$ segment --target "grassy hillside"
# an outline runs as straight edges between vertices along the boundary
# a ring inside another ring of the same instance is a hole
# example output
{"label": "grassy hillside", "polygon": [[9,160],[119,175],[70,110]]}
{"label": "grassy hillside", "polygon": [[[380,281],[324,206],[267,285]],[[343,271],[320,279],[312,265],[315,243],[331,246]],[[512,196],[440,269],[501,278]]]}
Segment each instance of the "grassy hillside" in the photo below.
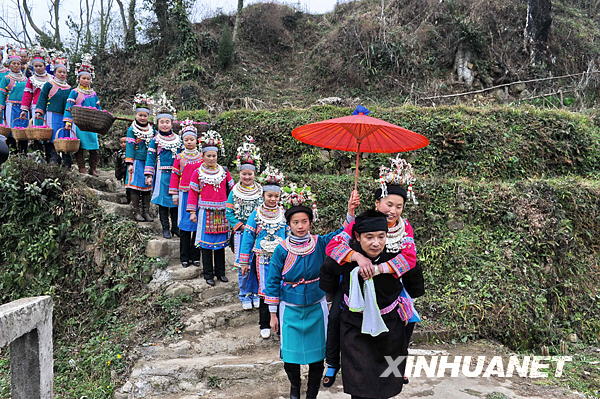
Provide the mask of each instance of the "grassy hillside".
{"label": "grassy hillside", "polygon": [[[529,56],[522,46],[526,15],[526,2],[518,0],[487,1],[467,0],[428,1],[416,0],[387,0],[382,13],[380,0],[361,0],[339,4],[332,13],[321,15],[310,15],[286,6],[272,3],[251,4],[243,9],[233,65],[225,70],[219,64],[219,43],[226,25],[232,30],[234,16],[218,15],[198,23],[188,34],[195,35],[195,48],[161,53],[154,41],[131,51],[105,55],[98,58],[97,85],[106,105],[116,110],[127,108],[136,91],[167,90],[180,108],[193,109],[202,108],[217,112],[233,108],[271,108],[291,105],[305,107],[324,97],[337,96],[346,99],[358,97],[373,104],[395,106],[433,95],[471,90],[457,80],[454,63],[458,47],[471,52],[470,63],[475,75],[473,89],[522,80],[584,72],[600,52],[600,9],[589,1],[553,0],[553,21],[548,45],[551,55],[545,67],[529,67]],[[534,83],[503,93],[491,93],[458,99],[469,104],[512,101],[540,94],[544,89],[552,91],[571,89],[581,83],[578,78]],[[563,104],[591,106],[596,102],[598,78],[586,83],[589,89],[561,94]],[[557,94],[546,102],[557,105]],[[126,76],[128,85],[117,84]]]}

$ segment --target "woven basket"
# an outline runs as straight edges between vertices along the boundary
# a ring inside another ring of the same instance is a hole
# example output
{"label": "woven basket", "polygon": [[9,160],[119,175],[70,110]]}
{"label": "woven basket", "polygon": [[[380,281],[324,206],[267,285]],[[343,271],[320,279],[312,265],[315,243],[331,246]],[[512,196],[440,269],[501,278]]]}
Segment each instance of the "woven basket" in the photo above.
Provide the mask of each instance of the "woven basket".
{"label": "woven basket", "polygon": [[11,130],[11,128],[6,126],[0,126],[0,134],[6,136],[6,137],[10,136]]}
{"label": "woven basket", "polygon": [[27,141],[28,139],[26,129],[20,128],[21,129],[16,128],[12,128],[12,134],[14,139],[18,141]]}
{"label": "woven basket", "polygon": [[69,153],[78,152],[80,145],[80,140],[78,139],[73,140],[73,139],[58,138],[54,140],[54,147],[57,152]]}
{"label": "woven basket", "polygon": [[111,113],[92,108],[88,108],[79,106],[72,106],[71,111],[74,122],[80,130],[93,132],[101,134],[106,134],[114,122],[115,118]]}
{"label": "woven basket", "polygon": [[52,134],[53,132],[52,128],[30,127],[26,129],[25,129],[27,137],[30,140],[49,140],[52,138]]}

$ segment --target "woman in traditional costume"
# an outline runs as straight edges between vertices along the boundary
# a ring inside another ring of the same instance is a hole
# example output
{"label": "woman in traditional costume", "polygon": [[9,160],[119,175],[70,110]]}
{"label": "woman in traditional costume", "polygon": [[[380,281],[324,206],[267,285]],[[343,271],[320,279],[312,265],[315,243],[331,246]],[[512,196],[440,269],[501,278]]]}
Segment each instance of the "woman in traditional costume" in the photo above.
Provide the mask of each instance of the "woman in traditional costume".
{"label": "woman in traditional costume", "polygon": [[182,126],[181,135],[184,146],[184,150],[178,154],[174,162],[172,170],[169,192],[172,196],[174,203],[178,205],[178,226],[180,234],[180,259],[182,267],[186,268],[190,265],[200,266],[200,252],[195,243],[197,227],[197,223],[190,220],[190,213],[187,212],[188,196],[190,188],[190,180],[203,161],[202,153],[197,148],[198,143],[197,130],[192,120],[184,120],[181,125]]}
{"label": "woman in traditional costume", "polygon": [[[379,271],[401,279],[402,287],[401,296],[409,301],[412,315],[406,326],[405,337],[408,345],[416,322],[421,320],[412,303],[412,299],[424,295],[424,282],[422,269],[417,263],[413,229],[407,219],[401,217],[404,207],[408,200],[412,200],[416,204],[416,200],[412,186],[415,180],[412,166],[404,160],[398,157],[390,161],[392,168],[380,167],[380,187],[374,192],[375,202],[375,209],[387,215],[388,225],[388,231],[386,241],[386,254],[393,255],[389,260],[379,265]],[[333,303],[328,326],[327,359],[328,368],[323,381],[325,387],[331,386],[340,367],[339,358],[340,345],[339,340],[339,321],[341,293],[333,296]],[[335,237],[327,246],[327,254],[341,265],[353,261],[357,262],[366,273],[365,277],[372,276],[373,266],[370,259],[359,252],[353,250],[350,246],[352,235],[351,225],[344,232]],[[408,379],[404,378],[404,383],[408,383]]]}
{"label": "woman in traditional costume", "polygon": [[[23,123],[19,124],[21,103],[27,81],[27,79],[21,69],[21,58],[16,51],[11,49],[8,55],[9,67],[10,71],[0,81],[0,123],[4,123],[10,127],[15,127],[20,125],[24,127]],[[20,140],[18,146],[19,152],[25,152],[27,148],[27,141]],[[16,144],[16,140],[11,135],[7,141],[7,144]]]}
{"label": "woman in traditional costume", "polygon": [[179,135],[173,133],[173,123],[176,111],[164,93],[155,103],[157,111],[155,119],[158,132],[149,142],[144,171],[146,186],[153,186],[151,202],[158,205],[160,222],[161,222],[163,237],[170,240],[173,234],[180,235],[177,226],[177,206],[173,202],[169,190],[172,167],[177,154],[182,151],[182,141]]}
{"label": "woman in traditional costume", "polygon": [[222,282],[228,282],[225,272],[225,248],[229,239],[229,226],[225,215],[226,203],[229,191],[234,186],[234,182],[228,170],[218,164],[218,155],[219,149],[223,152],[223,142],[219,133],[212,130],[203,133],[200,139],[202,144],[203,162],[200,167],[196,169],[191,178],[187,209],[190,214],[190,221],[198,223],[195,243],[201,250],[204,277],[208,285],[215,286],[215,277]]}
{"label": "woman in traditional costume", "polygon": [[[21,103],[21,108],[20,119],[30,120],[33,116],[33,126],[40,126],[44,125],[44,118],[40,118],[38,115],[34,115],[34,111],[40,95],[42,87],[50,80],[51,76],[46,70],[46,50],[40,47],[36,47],[32,52],[31,64],[33,68],[33,74],[28,78]],[[27,141],[25,141],[25,151],[27,151]],[[41,147],[41,143],[35,143]]]}
{"label": "woman in traditional costume", "polygon": [[80,141],[80,148],[75,154],[75,159],[78,166],[79,173],[86,173],[85,164],[84,151],[89,151],[89,168],[88,173],[94,176],[98,176],[97,170],[99,158],[99,142],[97,133],[81,130],[74,124],[71,112],[71,107],[76,106],[91,107],[101,110],[100,100],[96,92],[91,88],[94,75],[94,67],[91,62],[92,56],[89,54],[84,54],[77,68],[77,78],[78,86],[72,90],[67,101],[64,114],[65,129],[74,131],[76,136]]}
{"label": "woman in traditional costume", "polygon": [[258,281],[255,267],[241,268],[237,259],[240,252],[241,239],[249,216],[262,202],[262,187],[257,183],[255,178],[260,166],[260,152],[252,137],[246,137],[246,141],[237,150],[237,156],[235,162],[239,170],[240,180],[233,188],[228,196],[226,214],[233,237],[233,249],[236,256],[236,261],[235,265],[238,269],[239,298],[244,310],[249,310],[260,307],[260,300],[258,294]]}
{"label": "woman in traditional costume", "polygon": [[[267,164],[259,178],[262,188],[263,202],[249,215],[244,228],[237,258],[237,263],[243,275],[251,273],[255,270],[258,282],[258,292],[259,324],[260,334],[263,339],[268,339],[271,334],[269,309],[264,300],[266,281],[270,260],[277,245],[286,238],[288,229],[285,220],[285,209],[280,205],[281,193],[281,186],[284,180],[283,174],[277,169]],[[258,305],[253,298],[253,306]]]}
{"label": "woman in traditional costume", "polygon": [[67,83],[68,61],[64,56],[58,54],[53,60],[54,75],[42,86],[36,103],[35,110],[36,119],[44,118],[46,125],[53,129],[52,138],[44,143],[44,147],[47,161],[52,163],[61,164],[70,169],[72,163],[70,153],[63,154],[61,158],[55,150],[53,143],[59,132],[64,126],[64,113],[71,90],[71,86]]}
{"label": "woman in traditional costume", "polygon": [[[412,316],[412,308],[411,299],[401,297],[402,287],[401,280],[389,273],[382,273],[381,267],[386,268],[385,262],[392,260],[395,254],[384,251],[388,230],[388,221],[386,215],[378,211],[373,210],[364,212],[357,217],[352,229],[351,249],[371,261],[374,269],[369,277],[363,277],[360,267],[357,262],[350,262],[340,266],[330,258],[322,265],[320,286],[330,294],[337,289],[341,272],[341,290],[343,294],[342,309],[340,318],[341,360],[344,391],[354,399],[371,398],[389,398],[401,393],[404,382],[403,378],[394,374],[385,373],[389,363],[385,360],[390,358],[395,361],[398,357],[407,355],[407,345],[405,337],[405,325]],[[404,372],[405,361],[401,361],[399,372]]]}
{"label": "woman in traditional costume", "polygon": [[125,179],[125,187],[130,190],[132,207],[134,212],[134,220],[141,222],[150,222],[154,221],[149,212],[152,186],[146,184],[145,173],[146,160],[148,153],[148,146],[155,135],[155,131],[149,121],[149,119],[153,112],[154,101],[152,97],[144,94],[137,94],[134,98],[134,103],[135,119],[127,130],[126,135],[125,162],[127,165],[127,171]]}
{"label": "woman in traditional costume", "polygon": [[[292,186],[285,188],[283,199],[285,203],[292,206],[285,213],[286,222],[290,229],[290,234],[275,250],[270,262],[265,293],[265,301],[271,313],[271,328],[277,332],[281,323],[281,355],[286,373],[291,385],[290,398],[300,399],[300,365],[309,364],[306,399],[315,399],[318,393],[324,366],[326,331],[328,308],[324,292],[319,287],[319,279],[320,269],[325,259],[325,246],[334,236],[342,231],[343,227],[331,233],[321,236],[311,234],[310,230],[314,219],[314,210],[304,205],[309,201],[315,201],[309,187],[300,188]],[[355,191],[349,198],[344,226],[353,221],[357,204]]]}

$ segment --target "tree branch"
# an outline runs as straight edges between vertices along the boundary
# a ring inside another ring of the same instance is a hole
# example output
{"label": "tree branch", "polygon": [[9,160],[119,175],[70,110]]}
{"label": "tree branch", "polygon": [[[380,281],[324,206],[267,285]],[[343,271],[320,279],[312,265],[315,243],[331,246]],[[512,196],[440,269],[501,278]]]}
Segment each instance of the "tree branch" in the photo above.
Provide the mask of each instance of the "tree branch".
{"label": "tree branch", "polygon": [[526,80],[507,83],[473,91],[444,95],[428,97],[421,98],[416,101],[421,101],[437,99],[458,97],[475,94],[481,93],[513,85],[544,81],[554,80],[585,75],[586,74],[593,74],[600,73],[600,71],[588,71],[579,73],[564,75],[553,77]]}
{"label": "tree branch", "polygon": [[53,41],[52,40],[49,35],[37,26],[33,20],[32,16],[31,15],[31,11],[28,7],[27,4],[27,0],[22,0],[23,9],[26,15],[28,23],[32,28],[40,37],[49,41]]}

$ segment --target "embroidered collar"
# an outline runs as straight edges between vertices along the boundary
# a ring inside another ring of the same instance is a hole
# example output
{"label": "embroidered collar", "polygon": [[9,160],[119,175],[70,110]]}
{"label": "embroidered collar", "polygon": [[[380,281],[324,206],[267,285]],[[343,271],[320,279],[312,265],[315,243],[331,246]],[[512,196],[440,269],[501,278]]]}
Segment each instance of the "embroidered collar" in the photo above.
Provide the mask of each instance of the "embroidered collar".
{"label": "embroidered collar", "polygon": [[87,95],[94,95],[96,94],[94,90],[90,88],[87,89],[82,87],[83,86],[78,86],[75,90],[76,92]]}
{"label": "embroidered collar", "polygon": [[233,188],[233,193],[236,198],[243,200],[250,201],[254,201],[262,197],[262,187],[255,182],[251,187],[244,186],[240,181]]}
{"label": "embroidered collar", "polygon": [[143,140],[148,144],[154,136],[154,132],[150,124],[147,124],[147,126],[141,126],[134,120],[131,125],[134,135],[137,139],[139,139]]}
{"label": "embroidered collar", "polygon": [[288,236],[285,241],[285,246],[288,251],[293,254],[298,256],[302,256],[310,254],[314,252],[316,248],[316,244],[318,240],[316,235],[310,235],[309,240],[297,241],[292,238]]}
{"label": "embroidered collar", "polygon": [[37,74],[33,75],[29,78],[33,87],[37,89],[41,89],[41,88],[44,84],[50,80],[50,75],[46,73],[47,74],[41,75],[42,76],[38,75]]}
{"label": "embroidered collar", "polygon": [[406,236],[404,219],[400,218],[399,219],[395,226],[389,228],[387,235],[386,244],[386,251],[390,253],[394,253],[399,251],[402,242]]}
{"label": "embroidered collar", "polygon": [[27,78],[25,76],[22,72],[16,73],[12,72],[9,72],[7,76],[11,79],[15,81],[20,82],[26,81]]}
{"label": "embroidered collar", "polygon": [[179,136],[173,133],[166,136],[158,134],[154,137],[159,148],[170,151],[175,155],[180,148],[182,144],[181,140]]}
{"label": "embroidered collar", "polygon": [[199,176],[199,180],[203,183],[212,185],[217,192],[221,183],[226,177],[226,171],[221,165],[217,165],[216,168],[210,168],[204,163],[196,170]]}
{"label": "embroidered collar", "polygon": [[57,86],[62,89],[68,89],[72,87],[66,82],[68,81],[65,80],[60,80],[54,76],[50,78],[49,82]]}

